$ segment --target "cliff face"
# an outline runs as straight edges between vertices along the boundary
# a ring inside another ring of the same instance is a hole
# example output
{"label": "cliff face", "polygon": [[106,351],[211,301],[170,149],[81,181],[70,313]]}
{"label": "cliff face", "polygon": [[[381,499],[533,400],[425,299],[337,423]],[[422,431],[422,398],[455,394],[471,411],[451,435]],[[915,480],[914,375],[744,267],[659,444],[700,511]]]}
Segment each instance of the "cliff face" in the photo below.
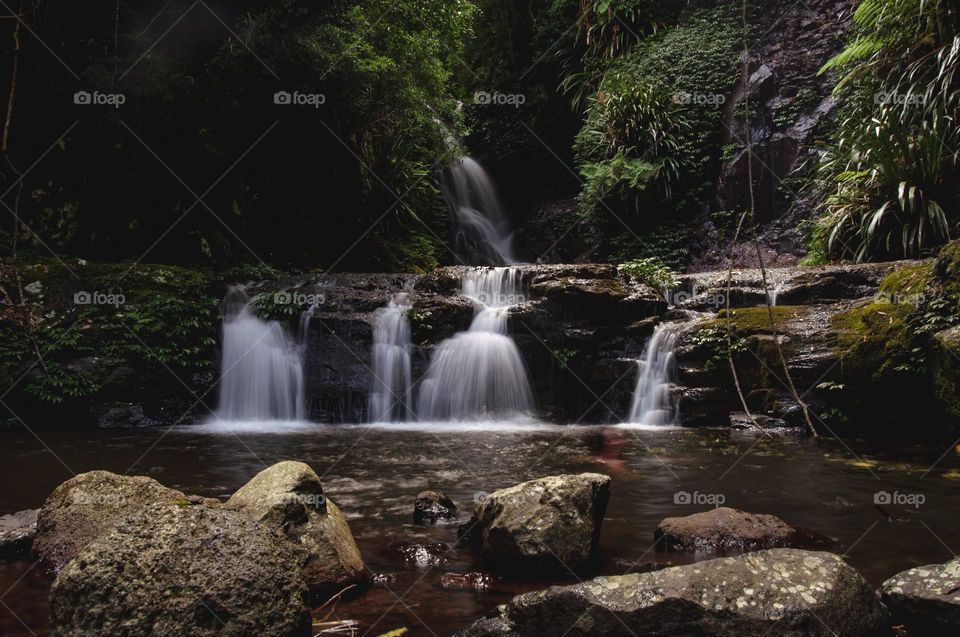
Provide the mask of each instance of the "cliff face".
{"label": "cliff face", "polygon": [[749,71],[734,91],[726,113],[726,153],[719,172],[714,210],[740,211],[751,207],[746,141],[752,138],[753,150],[752,172],[757,220],[762,224],[761,239],[776,254],[785,255],[780,263],[790,263],[790,257],[804,254],[798,223],[811,215],[813,202],[801,192],[804,181],[818,160],[816,143],[828,133],[836,105],[831,95],[835,79],[830,74],[818,75],[819,70],[827,60],[841,50],[853,10],[852,4],[843,0],[765,0],[759,4],[756,31],[758,35],[750,52]]}

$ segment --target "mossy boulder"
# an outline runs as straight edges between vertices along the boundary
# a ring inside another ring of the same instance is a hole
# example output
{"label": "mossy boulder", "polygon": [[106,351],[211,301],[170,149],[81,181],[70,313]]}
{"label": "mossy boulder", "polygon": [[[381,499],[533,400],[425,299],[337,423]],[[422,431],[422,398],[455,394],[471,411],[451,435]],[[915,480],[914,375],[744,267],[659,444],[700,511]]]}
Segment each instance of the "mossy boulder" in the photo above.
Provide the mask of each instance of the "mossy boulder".
{"label": "mossy boulder", "polygon": [[566,573],[584,566],[593,558],[599,539],[600,530],[609,497],[611,478],[594,472],[574,475],[560,475],[541,478],[496,491],[484,497],[473,517],[462,529],[492,568],[506,574],[521,573],[525,576],[562,572]]}
{"label": "mossy boulder", "polygon": [[52,572],[58,572],[94,539],[118,526],[128,517],[151,505],[161,503],[177,503],[185,505],[193,503],[218,504],[215,500],[198,498],[167,487],[150,478],[141,476],[124,476],[98,470],[80,474],[59,485],[47,499],[38,515],[36,537],[33,544],[33,552]]}
{"label": "mossy boulder", "polygon": [[269,635],[279,637],[307,637],[312,634],[305,587],[293,546],[274,531],[236,511],[208,507],[163,503],[148,506],[85,546],[57,577],[50,591],[51,633],[54,637],[131,637],[144,635],[210,637],[225,635]]}
{"label": "mossy boulder", "polygon": [[312,593],[318,595],[333,593],[349,585],[361,583],[364,579],[365,567],[360,553],[345,517],[335,504],[324,495],[321,481],[312,468],[301,462],[283,461],[263,470],[241,488],[224,504],[225,508],[242,512],[258,522],[283,534],[295,546],[304,577]]}

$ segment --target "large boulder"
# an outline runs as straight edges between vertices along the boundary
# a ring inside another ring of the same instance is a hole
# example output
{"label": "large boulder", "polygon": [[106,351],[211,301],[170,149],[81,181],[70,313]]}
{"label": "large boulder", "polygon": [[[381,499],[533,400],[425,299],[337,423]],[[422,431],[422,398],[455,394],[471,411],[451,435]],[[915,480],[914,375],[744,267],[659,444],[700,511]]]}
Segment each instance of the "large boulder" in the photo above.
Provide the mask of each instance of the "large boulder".
{"label": "large boulder", "polygon": [[666,518],[659,524],[655,532],[655,539],[659,548],[675,551],[723,552],[730,551],[752,551],[775,548],[812,548],[832,545],[830,540],[811,531],[792,525],[773,515],[755,514],[727,507],[717,508],[683,517]]}
{"label": "large boulder", "polygon": [[896,623],[906,625],[911,635],[960,635],[960,560],[955,559],[943,564],[916,567],[897,574],[884,582],[880,590],[883,601],[890,610]]}
{"label": "large boulder", "polygon": [[601,474],[585,473],[576,475],[551,476],[522,483],[487,495],[477,508],[473,519],[462,529],[493,568],[502,572],[564,572],[584,566],[592,557],[598,543],[600,530],[610,493],[610,477]]}
{"label": "large boulder", "polygon": [[205,637],[235,635],[309,636],[311,627],[306,588],[298,568],[298,557],[290,542],[241,513],[201,505],[159,504],[149,506],[91,542],[59,573],[49,594],[53,637],[131,637],[143,635]]}
{"label": "large boulder", "polygon": [[833,554],[792,549],[774,549],[736,557],[722,558],[648,573],[598,578],[584,583],[524,594],[497,608],[494,614],[459,633],[463,637],[509,636],[518,637],[655,636],[696,635],[703,637],[740,637],[744,635],[791,636],[837,635],[852,637],[875,634],[887,625],[888,616],[874,591],[858,573]]}
{"label": "large boulder", "polygon": [[33,509],[0,516],[0,561],[16,560],[25,557],[29,554],[32,543],[36,534],[38,510]]}
{"label": "large boulder", "polygon": [[190,497],[179,491],[165,487],[151,478],[140,476],[124,476],[101,470],[79,474],[59,485],[47,499],[39,513],[33,551],[36,556],[42,559],[51,571],[58,572],[97,536],[116,527],[126,518],[152,504],[167,502],[186,502],[200,499]]}
{"label": "large boulder", "polygon": [[333,502],[324,496],[320,479],[309,466],[301,462],[283,461],[263,470],[241,488],[225,503],[224,507],[241,511],[255,520],[284,534],[298,548],[303,574],[312,593],[319,595],[337,591],[352,584],[358,584],[365,579],[365,567],[360,553],[344,515]]}

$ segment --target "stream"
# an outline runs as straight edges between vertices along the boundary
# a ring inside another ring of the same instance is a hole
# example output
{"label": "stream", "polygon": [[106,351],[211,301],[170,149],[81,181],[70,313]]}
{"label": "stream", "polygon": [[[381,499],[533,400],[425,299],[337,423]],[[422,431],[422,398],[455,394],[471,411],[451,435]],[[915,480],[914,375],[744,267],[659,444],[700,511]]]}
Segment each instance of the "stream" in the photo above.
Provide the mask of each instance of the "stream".
{"label": "stream", "polygon": [[[539,425],[492,423],[448,424],[397,423],[374,426],[298,424],[188,426],[172,429],[93,431],[43,434],[48,448],[22,430],[0,434],[0,514],[39,506],[54,488],[75,473],[97,469],[148,476],[182,491],[225,499],[264,467],[286,458],[306,461],[321,475],[326,493],[345,513],[368,566],[373,572],[394,574],[387,587],[375,587],[337,606],[334,617],[359,621],[361,635],[376,635],[405,626],[411,635],[448,635],[519,592],[543,587],[551,581],[495,581],[487,592],[443,589],[441,575],[483,569],[468,547],[455,547],[456,527],[424,527],[412,523],[413,500],[418,491],[430,488],[447,492],[466,518],[477,494],[545,475],[594,471],[613,477],[612,495],[601,534],[599,574],[614,574],[711,557],[665,553],[652,549],[654,528],[664,518],[702,511],[717,503],[758,513],[770,513],[837,539],[847,560],[874,585],[904,568],[945,561],[960,544],[960,528],[956,524],[956,487],[960,472],[960,457],[952,451],[940,460],[950,440],[908,445],[871,440],[814,440],[791,434],[769,441],[745,431],[636,426],[621,427]],[[30,562],[0,564],[0,600],[28,625],[22,625],[7,613],[0,614],[0,635],[12,636],[47,635],[47,594],[51,580]],[[443,564],[431,569],[405,565],[385,549],[392,541],[442,542],[454,547]],[[919,509],[894,504],[875,507],[876,493],[924,496]]]}

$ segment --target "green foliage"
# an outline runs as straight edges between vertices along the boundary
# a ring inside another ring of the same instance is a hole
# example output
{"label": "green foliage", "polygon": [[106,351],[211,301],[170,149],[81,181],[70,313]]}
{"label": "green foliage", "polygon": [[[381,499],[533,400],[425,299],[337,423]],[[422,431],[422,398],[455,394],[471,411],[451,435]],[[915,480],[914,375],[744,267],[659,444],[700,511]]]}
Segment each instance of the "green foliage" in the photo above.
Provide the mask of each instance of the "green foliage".
{"label": "green foliage", "polygon": [[811,236],[821,251],[837,258],[860,261],[921,256],[947,241],[958,215],[956,182],[960,141],[956,120],[960,112],[960,25],[950,3],[933,0],[862,0],[856,12],[853,39],[847,49],[827,63],[824,69],[845,72],[836,86],[846,112],[827,160],[821,166],[818,179],[828,194],[821,206],[822,216]]}
{"label": "green foliage", "polygon": [[[577,138],[574,150],[586,183],[581,195],[581,204],[590,209],[598,199],[608,200],[616,208],[627,207],[635,212],[650,215],[660,200],[668,201],[680,192],[682,205],[685,195],[698,189],[702,183],[713,180],[708,175],[720,154],[719,145],[722,103],[738,76],[738,53],[742,31],[738,7],[723,5],[710,9],[694,11],[675,27],[660,31],[633,45],[630,50],[607,63],[596,93],[589,98],[585,122]],[[693,197],[692,208],[702,202],[699,194]]]}
{"label": "green foliage", "polygon": [[626,262],[620,265],[619,270],[640,282],[660,290],[672,290],[677,288],[679,284],[679,278],[676,272],[654,257]]}
{"label": "green foliage", "polygon": [[[74,263],[70,266],[80,279],[75,279],[62,265],[43,263],[21,267],[21,276],[31,280],[24,288],[24,302],[6,309],[8,319],[0,323],[0,368],[8,381],[24,375],[19,389],[39,401],[54,404],[91,395],[101,390],[109,371],[122,366],[138,370],[138,374],[170,377],[171,372],[179,377],[211,367],[219,322],[219,301],[226,283],[223,275],[170,266]],[[76,304],[74,294],[79,290],[115,295],[116,304]],[[0,281],[5,289],[15,289],[12,266],[0,266]]]}
{"label": "green foliage", "polygon": [[687,344],[692,347],[705,351],[707,355],[704,367],[709,371],[728,363],[728,353],[734,357],[747,352],[749,348],[747,343],[743,338],[735,337],[728,343],[727,329],[720,327],[706,327],[695,331],[685,337]]}

